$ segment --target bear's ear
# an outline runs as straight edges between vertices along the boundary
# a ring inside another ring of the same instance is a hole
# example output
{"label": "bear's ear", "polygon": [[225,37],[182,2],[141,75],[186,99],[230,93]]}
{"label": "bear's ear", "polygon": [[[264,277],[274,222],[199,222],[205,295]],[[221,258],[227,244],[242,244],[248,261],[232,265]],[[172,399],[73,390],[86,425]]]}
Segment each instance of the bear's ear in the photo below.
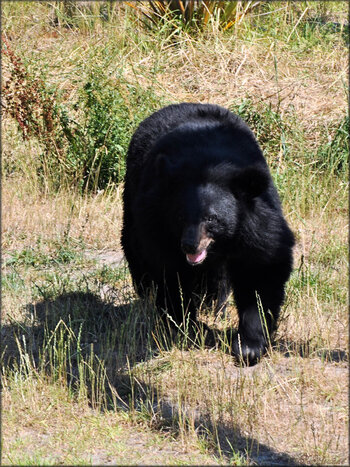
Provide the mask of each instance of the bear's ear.
{"label": "bear's ear", "polygon": [[235,173],[231,179],[231,188],[234,194],[238,197],[244,195],[253,198],[258,196],[262,193],[268,188],[270,181],[270,177],[266,169],[258,167],[247,167]]}

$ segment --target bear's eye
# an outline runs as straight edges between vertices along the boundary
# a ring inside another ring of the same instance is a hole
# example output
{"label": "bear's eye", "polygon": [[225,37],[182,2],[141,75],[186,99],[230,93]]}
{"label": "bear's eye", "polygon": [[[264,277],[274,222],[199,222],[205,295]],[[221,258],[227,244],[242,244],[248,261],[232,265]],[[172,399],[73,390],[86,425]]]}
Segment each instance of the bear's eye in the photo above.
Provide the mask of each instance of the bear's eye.
{"label": "bear's eye", "polygon": [[216,221],[217,221],[217,217],[215,215],[211,215],[206,218],[207,222],[211,222],[212,223]]}

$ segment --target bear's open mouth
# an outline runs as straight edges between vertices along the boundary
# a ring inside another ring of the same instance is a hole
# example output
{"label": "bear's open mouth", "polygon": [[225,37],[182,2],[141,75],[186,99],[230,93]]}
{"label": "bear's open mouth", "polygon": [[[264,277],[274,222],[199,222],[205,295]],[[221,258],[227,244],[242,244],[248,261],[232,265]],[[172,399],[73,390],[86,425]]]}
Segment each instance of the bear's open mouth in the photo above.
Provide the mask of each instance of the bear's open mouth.
{"label": "bear's open mouth", "polygon": [[204,249],[198,253],[192,254],[186,254],[186,258],[188,263],[193,266],[196,265],[201,264],[205,259],[207,255],[207,251],[208,250]]}
{"label": "bear's open mouth", "polygon": [[193,253],[186,253],[186,259],[188,263],[192,266],[195,266],[203,263],[207,257],[208,249],[210,245],[214,240],[206,235],[203,235],[197,249],[197,252],[192,254]]}

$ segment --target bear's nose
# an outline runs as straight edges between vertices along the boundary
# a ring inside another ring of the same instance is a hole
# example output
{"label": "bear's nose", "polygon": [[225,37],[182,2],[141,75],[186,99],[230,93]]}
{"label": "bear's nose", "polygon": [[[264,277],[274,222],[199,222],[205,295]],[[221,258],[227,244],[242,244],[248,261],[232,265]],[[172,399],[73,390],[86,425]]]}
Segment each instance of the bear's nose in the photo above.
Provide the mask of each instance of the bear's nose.
{"label": "bear's nose", "polygon": [[181,248],[185,254],[193,254],[197,253],[199,245],[201,238],[201,224],[193,224],[188,226],[183,232],[181,240]]}
{"label": "bear's nose", "polygon": [[198,243],[188,242],[190,241],[183,240],[181,243],[181,247],[184,253],[189,254],[195,254],[197,251],[198,247]]}

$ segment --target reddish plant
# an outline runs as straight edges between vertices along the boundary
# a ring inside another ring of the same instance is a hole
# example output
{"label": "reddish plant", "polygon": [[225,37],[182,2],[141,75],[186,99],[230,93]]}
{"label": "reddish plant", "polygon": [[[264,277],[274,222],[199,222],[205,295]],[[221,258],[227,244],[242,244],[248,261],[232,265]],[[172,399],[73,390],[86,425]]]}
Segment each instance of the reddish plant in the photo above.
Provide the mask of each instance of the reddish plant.
{"label": "reddish plant", "polygon": [[53,134],[55,126],[55,95],[48,93],[42,79],[30,73],[19,56],[14,52],[5,36],[2,34],[2,56],[8,59],[5,63],[5,73],[6,79],[2,88],[2,105],[6,113],[16,120],[22,132],[23,138],[26,139],[31,135],[38,137],[46,144],[50,145],[53,140]]}

